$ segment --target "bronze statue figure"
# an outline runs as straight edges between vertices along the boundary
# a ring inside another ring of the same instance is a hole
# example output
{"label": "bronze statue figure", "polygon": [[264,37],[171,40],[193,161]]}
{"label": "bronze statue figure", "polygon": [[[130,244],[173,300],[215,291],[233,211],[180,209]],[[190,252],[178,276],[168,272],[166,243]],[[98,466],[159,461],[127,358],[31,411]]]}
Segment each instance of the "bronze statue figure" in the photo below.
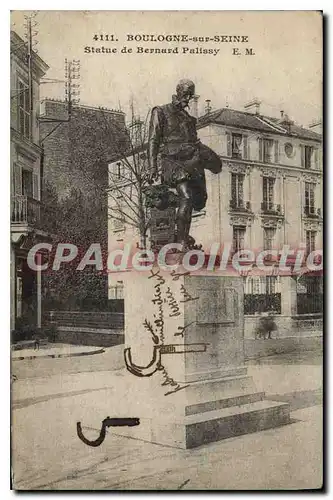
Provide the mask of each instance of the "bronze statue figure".
{"label": "bronze statue figure", "polygon": [[[215,152],[201,143],[197,136],[196,125],[196,119],[185,110],[195,95],[195,86],[192,81],[186,79],[179,82],[176,88],[176,95],[173,95],[171,103],[153,108],[150,121],[148,145],[148,159],[152,182],[161,178],[161,182],[170,188],[175,188],[179,199],[176,220],[176,242],[181,244],[183,249],[188,248],[191,238],[189,234],[193,210],[200,211],[205,207],[207,198],[205,175],[204,169],[208,169],[215,173],[219,173],[222,168],[221,160]],[[158,159],[160,159],[160,174]]]}

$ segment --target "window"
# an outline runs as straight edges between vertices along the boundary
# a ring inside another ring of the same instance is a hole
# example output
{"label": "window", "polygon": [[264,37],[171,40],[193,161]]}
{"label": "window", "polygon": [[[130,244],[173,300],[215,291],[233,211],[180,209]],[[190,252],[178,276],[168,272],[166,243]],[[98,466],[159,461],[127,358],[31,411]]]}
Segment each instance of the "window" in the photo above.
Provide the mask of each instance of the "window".
{"label": "window", "polygon": [[246,280],[244,289],[244,293],[247,294],[257,295],[262,294],[271,294],[280,293],[280,280],[278,276],[249,276]]}
{"label": "window", "polygon": [[244,178],[244,174],[238,174],[232,173],[231,176],[231,208],[244,207],[243,188]]}
{"label": "window", "polygon": [[301,166],[307,169],[310,169],[311,167],[312,159],[312,155],[314,151],[314,149],[312,146],[302,145],[301,146]]}
{"label": "window", "polygon": [[242,144],[242,135],[233,133],[232,136],[232,157],[235,158],[242,158],[241,148]]}
{"label": "window", "polygon": [[275,228],[264,228],[264,250],[272,250],[274,245],[273,246],[275,236],[275,232],[276,232]]}
{"label": "window", "polygon": [[310,167],[311,169],[311,163],[313,148],[310,146],[305,146],[304,151],[305,168],[309,169]]}
{"label": "window", "polygon": [[259,161],[266,163],[279,163],[280,153],[280,145],[278,140],[273,140],[273,139],[258,137],[259,145]]}
{"label": "window", "polygon": [[266,293],[270,295],[277,293],[279,293],[279,278],[276,276],[266,276]]}
{"label": "window", "polygon": [[121,162],[117,162],[116,167],[117,165],[117,178],[120,179],[122,175],[121,168]]}
{"label": "window", "polygon": [[273,139],[263,139],[263,162],[266,163],[271,163],[272,161]]}
{"label": "window", "polygon": [[233,250],[235,253],[244,250],[244,243],[245,231],[245,227],[241,226],[236,227],[236,225],[233,229]]}
{"label": "window", "polygon": [[18,117],[19,131],[25,138],[30,138],[31,134],[30,125],[30,94],[28,85],[21,80],[18,80]]}
{"label": "window", "polygon": [[234,158],[239,158],[250,159],[250,150],[248,142],[248,138],[246,134],[232,133],[228,131],[226,132],[227,140],[227,156]]}
{"label": "window", "polygon": [[33,174],[30,170],[22,169],[22,194],[32,198],[33,196]]}
{"label": "window", "polygon": [[315,201],[314,197],[315,189],[315,184],[313,183],[305,183],[305,205],[304,210],[305,208],[305,214],[309,215],[315,213]]}
{"label": "window", "polygon": [[308,230],[310,231],[306,231],[306,253],[309,254],[315,250],[315,243],[316,235],[316,231]]}
{"label": "window", "polygon": [[281,314],[281,299],[280,280],[279,276],[250,276],[246,278],[244,285],[244,314],[248,315],[261,314],[267,312],[273,312],[276,314]]}
{"label": "window", "polygon": [[251,282],[251,286],[252,290],[251,289],[250,293],[258,295],[257,294],[263,293],[261,289],[262,289],[262,279],[259,277],[255,277],[257,278],[252,278]]}
{"label": "window", "polygon": [[124,293],[124,287],[122,282],[118,282],[117,280],[117,285],[109,287],[109,299],[123,299]]}
{"label": "window", "polygon": [[267,177],[263,177],[263,209],[266,210],[273,210],[274,206],[274,187],[275,179],[273,178]]}
{"label": "window", "polygon": [[294,148],[292,143],[287,142],[286,144],[285,142],[285,151],[286,155],[288,158],[292,158],[294,155]]}

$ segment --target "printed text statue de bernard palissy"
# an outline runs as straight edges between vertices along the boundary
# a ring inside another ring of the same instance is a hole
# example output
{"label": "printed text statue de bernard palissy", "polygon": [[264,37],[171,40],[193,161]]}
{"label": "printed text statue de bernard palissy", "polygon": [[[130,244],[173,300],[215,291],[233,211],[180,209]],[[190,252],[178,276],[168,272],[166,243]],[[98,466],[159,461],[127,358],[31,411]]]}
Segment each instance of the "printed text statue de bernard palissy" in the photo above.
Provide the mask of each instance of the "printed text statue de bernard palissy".
{"label": "printed text statue de bernard palissy", "polygon": [[193,82],[186,79],[179,82],[176,88],[176,95],[173,95],[171,103],[153,108],[150,121],[148,147],[148,154],[149,166],[152,180],[159,180],[158,156],[160,160],[160,168],[161,182],[171,188],[175,188],[178,194],[179,200],[176,222],[176,242],[181,244],[183,249],[188,248],[190,227],[193,210],[198,211],[203,209],[206,205],[207,195],[204,168],[216,174],[222,171],[222,163],[217,154],[198,140],[196,128],[196,119],[185,110],[195,95],[195,86]]}

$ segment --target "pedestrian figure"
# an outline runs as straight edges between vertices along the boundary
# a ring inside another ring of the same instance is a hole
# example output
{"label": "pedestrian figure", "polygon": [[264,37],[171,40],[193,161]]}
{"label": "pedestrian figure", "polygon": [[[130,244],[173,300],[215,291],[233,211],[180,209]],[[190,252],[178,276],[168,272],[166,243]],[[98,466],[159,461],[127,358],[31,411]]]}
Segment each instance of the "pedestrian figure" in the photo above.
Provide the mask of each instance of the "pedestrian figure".
{"label": "pedestrian figure", "polygon": [[274,320],[274,316],[273,312],[270,312],[259,318],[259,321],[256,329],[255,336],[256,339],[260,338],[267,339],[272,339],[271,335],[272,331],[276,331],[278,329]]}

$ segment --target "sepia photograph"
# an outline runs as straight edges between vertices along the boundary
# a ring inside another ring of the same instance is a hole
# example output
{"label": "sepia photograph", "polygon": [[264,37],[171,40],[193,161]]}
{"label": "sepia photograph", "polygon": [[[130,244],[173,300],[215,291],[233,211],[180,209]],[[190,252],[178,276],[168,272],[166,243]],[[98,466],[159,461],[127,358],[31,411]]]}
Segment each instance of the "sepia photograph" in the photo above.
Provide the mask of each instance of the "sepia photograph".
{"label": "sepia photograph", "polygon": [[323,11],[176,11],[12,10],[10,17],[10,309],[11,489],[18,491],[281,491],[318,490],[323,489],[323,187]]}

